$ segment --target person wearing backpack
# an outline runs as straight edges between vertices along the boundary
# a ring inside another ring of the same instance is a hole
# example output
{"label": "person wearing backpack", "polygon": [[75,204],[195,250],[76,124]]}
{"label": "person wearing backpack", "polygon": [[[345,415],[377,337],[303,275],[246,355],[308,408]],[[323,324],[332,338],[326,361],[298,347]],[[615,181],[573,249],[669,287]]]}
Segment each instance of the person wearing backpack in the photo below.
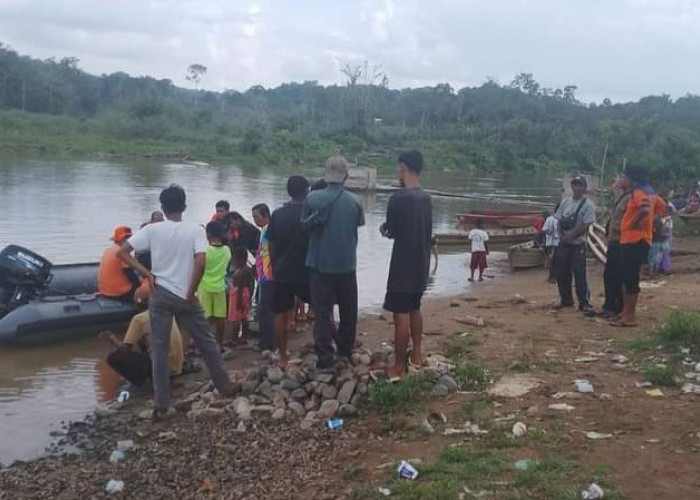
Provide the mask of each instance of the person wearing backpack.
{"label": "person wearing backpack", "polygon": [[[365,224],[364,212],[358,197],[344,189],[343,185],[348,176],[348,163],[342,156],[333,156],[326,161],[324,171],[325,188],[311,192],[306,199],[302,211],[302,226],[310,233],[305,265],[309,268],[309,280],[311,299],[315,317],[313,330],[315,350],[318,357],[317,368],[322,371],[332,371],[335,365],[335,350],[333,344],[334,339],[339,357],[349,359],[355,342],[358,307],[358,294],[356,272],[357,258],[358,228]],[[340,321],[336,337],[332,312],[335,303],[339,306]]]}
{"label": "person wearing backpack", "polygon": [[574,282],[578,301],[579,311],[586,313],[594,312],[590,300],[590,295],[586,273],[586,236],[588,229],[596,220],[594,204],[585,195],[587,188],[587,182],[584,176],[576,176],[571,180],[572,196],[562,200],[556,213],[560,242],[555,255],[555,274],[559,291],[560,301],[554,308],[561,309],[575,306],[572,291],[572,279]]}

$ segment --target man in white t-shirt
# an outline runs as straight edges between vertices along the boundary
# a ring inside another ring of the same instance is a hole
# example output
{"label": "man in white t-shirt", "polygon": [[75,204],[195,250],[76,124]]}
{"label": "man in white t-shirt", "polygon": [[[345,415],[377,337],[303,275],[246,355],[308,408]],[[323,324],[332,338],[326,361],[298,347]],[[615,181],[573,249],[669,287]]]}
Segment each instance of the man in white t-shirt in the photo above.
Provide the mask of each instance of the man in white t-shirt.
{"label": "man in white t-shirt", "polygon": [[489,236],[487,232],[483,230],[483,219],[479,218],[476,221],[476,228],[471,230],[468,235],[471,247],[470,277],[468,281],[473,282],[476,269],[479,269],[479,281],[483,281],[483,273],[487,266],[487,255],[489,254],[488,245]]}
{"label": "man in white t-shirt", "polygon": [[[195,294],[204,272],[207,241],[205,230],[197,224],[182,221],[182,214],[186,207],[186,196],[183,188],[173,184],[161,192],[160,201],[166,220],[160,223],[148,225],[132,236],[119,252],[119,257],[149,279],[152,285],[152,291],[149,297],[149,307],[151,330],[151,344],[153,379],[155,396],[154,419],[168,418],[176,414],[170,403],[170,386],[168,366],[169,341],[173,318],[177,321],[179,327],[188,332],[199,350],[217,388],[221,394],[231,393],[231,381],[224,367],[217,344],[204,317],[203,310]],[[129,255],[132,250],[138,252],[151,251],[152,268],[150,272]]]}

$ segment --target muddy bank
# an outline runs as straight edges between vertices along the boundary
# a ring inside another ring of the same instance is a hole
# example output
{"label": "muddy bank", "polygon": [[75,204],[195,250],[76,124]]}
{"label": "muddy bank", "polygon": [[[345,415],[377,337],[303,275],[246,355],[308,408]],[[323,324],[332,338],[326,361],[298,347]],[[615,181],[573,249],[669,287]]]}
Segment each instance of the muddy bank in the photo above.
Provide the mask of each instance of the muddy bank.
{"label": "muddy bank", "polygon": [[[681,393],[681,385],[641,387],[645,365],[664,362],[663,354],[633,352],[628,344],[661,324],[668,311],[697,308],[700,238],[683,238],[676,243],[683,254],[674,259],[674,275],[656,279],[642,291],[638,328],[616,329],[599,319],[588,319],[573,311],[556,312],[550,307],[557,299],[555,287],[546,283],[544,270],[520,272],[477,286],[462,296],[435,300],[425,304],[425,351],[446,354],[486,365],[495,380],[506,374],[524,374],[537,380],[537,387],[517,398],[489,396],[480,391],[429,398],[431,407],[447,414],[451,425],[461,425],[470,418],[494,436],[507,436],[514,421],[519,420],[540,433],[519,443],[507,438],[486,442],[491,447],[501,446],[510,460],[550,456],[561,457],[592,469],[602,466],[608,471],[606,487],[627,493],[612,498],[657,499],[686,499],[700,497],[696,460],[700,447],[699,395]],[[351,498],[351,490],[357,482],[374,489],[384,483],[395,461],[413,457],[428,462],[445,446],[473,447],[484,443],[484,437],[415,434],[413,427],[430,410],[422,407],[393,420],[388,427],[385,419],[370,411],[346,420],[342,430],[330,431],[320,420],[308,430],[302,430],[298,419],[272,421],[269,416],[257,416],[245,423],[245,432],[237,432],[241,420],[229,411],[212,420],[192,422],[183,413],[173,421],[155,424],[138,419],[134,413],[148,405],[148,399],[137,400],[129,411],[72,429],[68,442],[82,442],[83,453],[20,464],[0,474],[0,498],[102,498],[108,479],[124,480],[124,493],[112,494],[111,498]],[[378,350],[391,339],[392,327],[387,317],[372,316],[361,321],[358,336],[369,349]],[[592,265],[589,273],[595,306],[602,304],[602,266]],[[133,439],[135,446],[118,465],[108,461],[118,440]],[[252,353],[240,353],[228,363],[233,370],[258,361]],[[588,379],[595,389],[593,394],[577,394],[572,384],[575,379]],[[199,385],[197,380],[183,380],[175,392],[179,398]],[[467,315],[483,317],[484,327],[464,324]],[[309,331],[295,335],[294,348],[298,350],[308,339]],[[570,491],[577,492],[583,484],[573,476]],[[552,410],[552,404],[567,404],[571,411]],[[416,484],[431,480],[429,470]],[[587,437],[591,432],[605,436],[602,440]],[[693,362],[699,353],[683,355]],[[396,498],[409,498],[397,491]]]}

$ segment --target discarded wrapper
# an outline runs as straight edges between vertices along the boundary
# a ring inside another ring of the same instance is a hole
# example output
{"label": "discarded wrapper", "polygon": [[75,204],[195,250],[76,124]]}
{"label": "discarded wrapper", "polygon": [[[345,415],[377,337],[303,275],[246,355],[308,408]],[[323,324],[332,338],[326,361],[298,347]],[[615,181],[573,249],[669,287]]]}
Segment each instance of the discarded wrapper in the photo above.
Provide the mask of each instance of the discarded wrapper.
{"label": "discarded wrapper", "polygon": [[527,426],[522,422],[517,422],[513,425],[512,432],[513,436],[517,438],[521,437],[525,435],[527,431]]}
{"label": "discarded wrapper", "polygon": [[328,419],[327,424],[329,429],[334,430],[341,428],[343,425],[343,419],[339,418]]}
{"label": "discarded wrapper", "polygon": [[600,486],[595,483],[591,483],[588,489],[581,493],[581,498],[584,500],[595,500],[604,498],[604,491]]}
{"label": "discarded wrapper", "polygon": [[104,490],[108,493],[115,493],[122,492],[125,486],[123,481],[115,480],[110,480],[106,485]]}
{"label": "discarded wrapper", "polygon": [[404,460],[405,461],[401,461],[397,469],[397,472],[400,478],[408,479],[411,480],[415,480],[418,476],[418,470],[414,467],[408,462]]}

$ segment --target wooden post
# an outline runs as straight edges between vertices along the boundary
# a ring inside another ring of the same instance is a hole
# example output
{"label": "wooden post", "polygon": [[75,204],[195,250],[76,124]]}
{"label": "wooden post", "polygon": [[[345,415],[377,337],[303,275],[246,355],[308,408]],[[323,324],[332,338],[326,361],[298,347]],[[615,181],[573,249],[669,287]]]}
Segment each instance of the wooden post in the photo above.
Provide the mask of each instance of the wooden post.
{"label": "wooden post", "polygon": [[607,156],[609,145],[610,144],[606,143],[603,156],[601,165],[600,180],[600,188],[602,189],[604,185],[604,175]]}

